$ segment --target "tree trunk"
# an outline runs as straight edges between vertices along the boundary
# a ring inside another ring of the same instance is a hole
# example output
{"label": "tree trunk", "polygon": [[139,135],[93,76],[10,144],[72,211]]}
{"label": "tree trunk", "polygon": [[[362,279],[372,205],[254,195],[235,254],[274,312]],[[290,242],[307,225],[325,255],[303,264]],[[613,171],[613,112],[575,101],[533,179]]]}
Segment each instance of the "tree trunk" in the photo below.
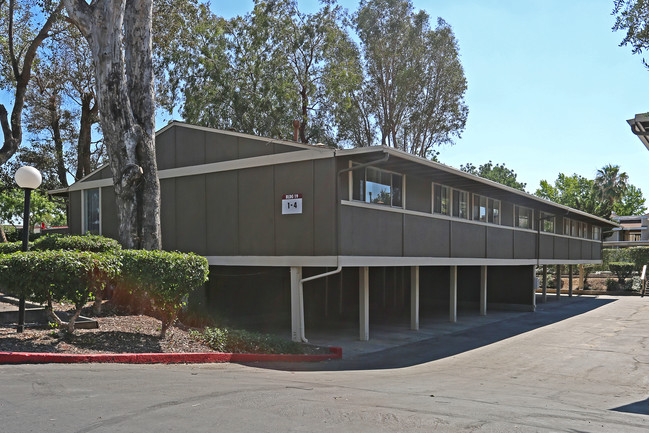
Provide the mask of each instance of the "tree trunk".
{"label": "tree trunk", "polygon": [[95,122],[95,118],[98,109],[97,104],[91,105],[94,100],[94,94],[90,93],[85,93],[81,99],[81,110],[79,136],[77,147],[77,168],[75,176],[78,180],[89,174],[91,170],[91,138],[92,126]]}
{"label": "tree trunk", "polygon": [[64,0],[67,11],[88,41],[94,60],[97,91],[96,95],[105,143],[108,152],[115,190],[120,241],[127,249],[161,249],[160,222],[160,196],[154,145],[155,123],[155,101],[151,46],[152,0],[99,0],[90,4],[82,0]]}
{"label": "tree trunk", "polygon": [[65,166],[63,150],[63,141],[61,137],[60,118],[60,114],[57,101],[57,95],[52,95],[50,98],[50,102],[48,108],[51,117],[51,126],[53,134],[57,172],[57,176],[60,182],[63,187],[68,187],[67,176],[67,172]]}
{"label": "tree trunk", "polygon": [[0,223],[0,242],[5,243],[9,242],[8,241],[2,225]]}

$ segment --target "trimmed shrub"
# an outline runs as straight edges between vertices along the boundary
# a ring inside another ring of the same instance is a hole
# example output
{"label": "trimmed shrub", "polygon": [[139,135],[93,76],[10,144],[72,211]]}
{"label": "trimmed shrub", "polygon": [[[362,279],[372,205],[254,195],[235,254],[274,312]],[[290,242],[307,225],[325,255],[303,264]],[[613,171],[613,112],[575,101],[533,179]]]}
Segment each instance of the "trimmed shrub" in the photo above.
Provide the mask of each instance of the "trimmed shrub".
{"label": "trimmed shrub", "polygon": [[69,332],[74,332],[74,324],[86,302],[99,292],[103,290],[106,284],[119,274],[120,266],[119,255],[74,251],[32,251],[0,256],[0,283],[15,294],[23,295],[27,298],[36,302],[43,303],[47,301],[50,315],[57,318],[51,310],[51,301],[71,301],[75,306],[75,313],[68,323]]}
{"label": "trimmed shrub", "polygon": [[606,285],[607,291],[615,291],[619,290],[620,285],[619,285],[618,281],[615,280],[610,278],[607,278],[606,281]]}
{"label": "trimmed shrub", "polygon": [[120,280],[129,291],[145,293],[161,315],[162,324],[160,337],[164,338],[167,330],[175,321],[180,308],[185,305],[188,296],[190,292],[202,286],[207,280],[209,269],[207,260],[203,257],[190,253],[137,250],[125,250],[121,251],[122,274]]}
{"label": "trimmed shrub", "polygon": [[636,271],[641,271],[644,264],[645,265],[649,265],[649,247],[633,247],[628,249],[628,254],[630,259],[629,261],[634,263]]}
{"label": "trimmed shrub", "polygon": [[10,254],[12,253],[21,251],[22,247],[22,242],[11,242],[7,243],[0,243],[0,254]]}
{"label": "trimmed shrub", "polygon": [[57,234],[50,234],[37,239],[33,244],[32,250],[68,250],[98,252],[112,252],[121,250],[121,246],[116,240],[106,237],[88,234],[81,236]]}
{"label": "trimmed shrub", "polygon": [[633,262],[633,261],[630,255],[630,249],[602,249],[602,260],[604,267],[608,266],[609,263],[614,262]]}
{"label": "trimmed shrub", "polygon": [[620,285],[624,285],[625,279],[630,277],[636,266],[632,263],[626,262],[610,262],[609,265],[609,269],[618,277],[618,281]]}

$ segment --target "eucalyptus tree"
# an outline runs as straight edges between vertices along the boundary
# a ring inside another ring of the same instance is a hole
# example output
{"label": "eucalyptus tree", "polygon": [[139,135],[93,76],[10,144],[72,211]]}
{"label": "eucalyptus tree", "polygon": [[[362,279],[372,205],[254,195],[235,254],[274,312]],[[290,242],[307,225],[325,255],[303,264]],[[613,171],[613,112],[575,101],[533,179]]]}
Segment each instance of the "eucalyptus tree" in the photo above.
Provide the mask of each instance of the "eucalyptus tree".
{"label": "eucalyptus tree", "polygon": [[436,29],[431,29],[428,15],[425,11],[414,12],[411,0],[362,0],[355,16],[356,29],[360,38],[366,77],[364,85],[368,90],[370,112],[366,114],[377,122],[382,145],[395,147],[422,157],[432,157],[434,146],[453,143],[454,137],[459,137],[465,126],[468,110],[464,102],[464,96],[467,86],[462,66],[459,60],[458,45],[451,28],[444,20],[438,19]]}
{"label": "eucalyptus tree", "polygon": [[160,223],[160,186],[158,178],[154,144],[155,124],[155,85],[152,60],[152,0],[93,0],[90,4],[83,0],[63,0],[69,17],[77,26],[88,43],[94,64],[95,76],[100,120],[111,168],[115,190],[120,241],[126,248],[161,249]]}
{"label": "eucalyptus tree", "polygon": [[22,142],[23,137],[22,124],[22,116],[25,104],[25,99],[38,49],[45,39],[49,37],[56,23],[60,20],[60,16],[63,6],[62,2],[27,0],[0,0],[0,35],[0,59],[2,66],[0,77],[0,88],[11,91],[13,95],[13,107],[10,115],[4,104],[0,104],[0,123],[3,134],[3,144],[0,150],[0,165],[4,164],[16,153]]}
{"label": "eucalyptus tree", "polygon": [[93,143],[92,136],[93,129],[99,133],[95,126],[99,122],[94,87],[94,72],[86,41],[74,26],[67,24],[61,32],[48,40],[43,46],[33,73],[33,84],[27,93],[26,125],[30,136],[31,146],[22,148],[18,155],[21,160],[36,164],[47,178],[49,170],[55,172],[58,181],[54,188],[68,185],[68,174],[75,181],[80,179],[96,168],[103,160],[103,148],[101,138]]}
{"label": "eucalyptus tree", "polygon": [[525,191],[526,183],[520,182],[517,179],[517,175],[514,170],[507,168],[504,163],[494,165],[492,161],[488,162],[477,167],[471,163],[468,163],[460,166],[461,170],[471,174],[479,176],[522,191]]}
{"label": "eucalyptus tree", "polygon": [[[642,54],[643,51],[649,48],[649,0],[614,0],[613,14],[616,18],[613,28],[614,31],[626,31],[626,35],[620,44],[622,46],[631,45],[633,54]],[[643,58],[643,64],[649,69],[649,63]]]}

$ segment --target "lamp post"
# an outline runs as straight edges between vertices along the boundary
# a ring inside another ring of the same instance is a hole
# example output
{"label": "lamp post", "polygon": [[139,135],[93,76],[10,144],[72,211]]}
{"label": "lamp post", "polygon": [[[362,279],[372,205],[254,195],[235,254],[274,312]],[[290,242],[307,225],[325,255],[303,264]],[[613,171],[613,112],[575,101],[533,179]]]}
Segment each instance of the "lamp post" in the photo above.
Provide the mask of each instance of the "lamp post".
{"label": "lamp post", "polygon": [[[42,177],[40,172],[36,168],[28,166],[23,166],[16,171],[15,176],[16,185],[25,190],[23,227],[22,251],[26,252],[28,250],[29,234],[29,224],[31,191],[39,187],[42,181]],[[24,332],[25,314],[25,296],[24,293],[20,295],[17,332]]]}

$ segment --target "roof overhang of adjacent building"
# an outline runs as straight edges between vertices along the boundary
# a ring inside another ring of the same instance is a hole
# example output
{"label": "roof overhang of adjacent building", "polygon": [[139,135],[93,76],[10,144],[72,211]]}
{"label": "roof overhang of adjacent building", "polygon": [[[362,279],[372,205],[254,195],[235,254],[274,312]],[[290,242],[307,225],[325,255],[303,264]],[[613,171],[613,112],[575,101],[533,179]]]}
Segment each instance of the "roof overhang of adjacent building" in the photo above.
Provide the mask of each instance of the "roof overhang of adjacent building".
{"label": "roof overhang of adjacent building", "polygon": [[626,121],[630,126],[632,131],[640,140],[649,151],[649,113],[639,113],[641,114],[636,114],[634,118]]}

